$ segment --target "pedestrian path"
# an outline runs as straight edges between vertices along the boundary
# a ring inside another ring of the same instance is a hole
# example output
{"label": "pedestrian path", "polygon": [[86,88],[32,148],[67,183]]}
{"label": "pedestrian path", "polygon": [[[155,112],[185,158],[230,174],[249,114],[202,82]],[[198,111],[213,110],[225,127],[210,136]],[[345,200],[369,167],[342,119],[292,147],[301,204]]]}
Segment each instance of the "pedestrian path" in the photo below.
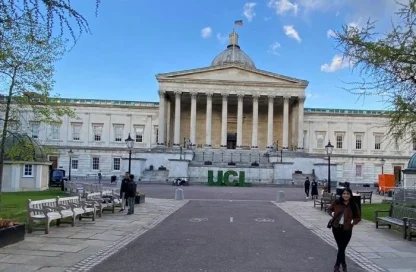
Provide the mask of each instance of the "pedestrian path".
{"label": "pedestrian path", "polygon": [[[401,234],[392,230],[386,229],[375,229],[375,223],[366,220],[362,220],[358,225],[354,227],[352,239],[347,250],[347,256],[367,271],[378,272],[416,272],[416,240],[408,241],[403,239]],[[290,202],[280,203],[272,202],[277,206],[290,215],[307,228],[329,244],[336,248],[336,245],[332,235],[332,231],[325,226],[331,217],[318,208],[313,208],[313,202],[298,202],[292,201]]]}
{"label": "pedestrian path", "polygon": [[101,218],[97,217],[96,221],[87,220],[77,221],[75,227],[65,224],[59,227],[52,227],[50,233],[46,235],[42,231],[37,231],[31,234],[26,234],[25,241],[0,249],[0,272],[28,272],[32,271],[43,272],[64,272],[87,271],[95,265],[101,262],[156,225],[188,202],[182,201],[146,198],[146,203],[135,206],[135,214],[127,216],[126,213],[117,213],[105,212]]}

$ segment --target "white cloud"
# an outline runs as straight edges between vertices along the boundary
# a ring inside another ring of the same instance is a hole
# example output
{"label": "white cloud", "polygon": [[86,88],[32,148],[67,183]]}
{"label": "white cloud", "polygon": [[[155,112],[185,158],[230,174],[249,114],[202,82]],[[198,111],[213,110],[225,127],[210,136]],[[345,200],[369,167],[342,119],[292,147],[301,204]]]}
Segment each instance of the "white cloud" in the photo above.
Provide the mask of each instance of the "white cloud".
{"label": "white cloud", "polygon": [[326,72],[328,73],[333,72],[346,68],[350,67],[350,65],[351,63],[346,60],[340,55],[336,54],[332,59],[331,63],[329,64],[323,64],[321,67],[321,71]]}
{"label": "white cloud", "polygon": [[250,23],[256,15],[254,8],[257,4],[258,3],[251,2],[249,3],[244,4],[243,9],[243,14],[247,19]]}
{"label": "white cloud", "polygon": [[295,29],[293,25],[287,25],[283,26],[283,28],[285,32],[285,34],[289,37],[293,38],[294,39],[300,43],[302,40],[299,35],[297,31]]}
{"label": "white cloud", "polygon": [[335,33],[332,29],[328,29],[327,33],[327,37],[329,38],[333,38],[337,36],[336,35]]}
{"label": "white cloud", "polygon": [[212,31],[211,27],[206,27],[202,29],[201,32],[201,37],[203,38],[207,38],[211,37],[212,33]]}
{"label": "white cloud", "polygon": [[274,55],[278,55],[280,54],[276,51],[281,47],[280,43],[276,42],[272,43],[269,47],[268,52]]}
{"label": "white cloud", "polygon": [[289,0],[270,0],[268,4],[268,7],[274,9],[275,9],[277,15],[283,15],[290,12],[293,12],[294,15],[297,15],[299,7],[297,3],[290,2]]}
{"label": "white cloud", "polygon": [[221,35],[221,33],[218,33],[216,36],[217,40],[221,43],[225,43],[226,42],[228,37],[225,35]]}

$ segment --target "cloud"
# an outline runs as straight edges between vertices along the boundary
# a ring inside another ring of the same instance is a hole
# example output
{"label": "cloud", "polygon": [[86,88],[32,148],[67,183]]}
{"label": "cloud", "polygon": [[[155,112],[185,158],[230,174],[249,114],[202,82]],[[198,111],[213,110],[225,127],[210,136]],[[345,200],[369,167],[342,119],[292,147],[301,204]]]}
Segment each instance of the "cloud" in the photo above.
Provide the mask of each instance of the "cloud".
{"label": "cloud", "polygon": [[321,97],[319,94],[311,92],[312,91],[309,91],[305,94],[307,99],[316,99]]}
{"label": "cloud", "polygon": [[295,30],[293,25],[287,25],[283,26],[284,31],[287,36],[292,38],[299,42],[299,44],[302,40],[299,35],[297,31]]}
{"label": "cloud", "polygon": [[244,4],[243,9],[243,16],[245,16],[250,23],[256,15],[254,8],[257,4],[258,3],[251,2],[249,3]]}
{"label": "cloud", "polygon": [[217,39],[220,43],[224,43],[226,42],[228,37],[225,35],[221,35],[221,33],[217,33],[216,37]]}
{"label": "cloud", "polygon": [[321,67],[321,71],[329,73],[331,72],[335,72],[342,69],[347,68],[351,66],[351,62],[349,62],[342,57],[343,56],[336,54],[332,59],[331,63],[329,64],[323,64]]}
{"label": "cloud", "polygon": [[297,15],[299,7],[297,3],[290,2],[290,0],[270,0],[268,4],[268,7],[274,9],[275,9],[277,15],[283,15],[287,13],[293,12],[294,15]]}
{"label": "cloud", "polygon": [[332,29],[328,29],[327,33],[327,37],[329,38],[333,38],[337,36],[336,35],[335,33]]}
{"label": "cloud", "polygon": [[280,43],[276,42],[273,42],[269,47],[268,52],[271,54],[275,55],[279,55],[280,54],[276,51],[281,47]]}
{"label": "cloud", "polygon": [[202,29],[201,32],[201,37],[203,38],[207,38],[211,37],[212,33],[212,31],[211,27],[206,27]]}

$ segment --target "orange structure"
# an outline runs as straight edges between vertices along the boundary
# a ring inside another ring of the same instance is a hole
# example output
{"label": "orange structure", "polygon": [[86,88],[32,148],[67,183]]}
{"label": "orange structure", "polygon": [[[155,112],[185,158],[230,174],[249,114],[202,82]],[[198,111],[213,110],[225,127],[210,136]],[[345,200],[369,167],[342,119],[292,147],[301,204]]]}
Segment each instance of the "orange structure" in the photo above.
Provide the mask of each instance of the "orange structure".
{"label": "orange structure", "polygon": [[395,175],[393,174],[379,174],[378,177],[378,193],[382,195],[383,195],[387,192],[395,187]]}

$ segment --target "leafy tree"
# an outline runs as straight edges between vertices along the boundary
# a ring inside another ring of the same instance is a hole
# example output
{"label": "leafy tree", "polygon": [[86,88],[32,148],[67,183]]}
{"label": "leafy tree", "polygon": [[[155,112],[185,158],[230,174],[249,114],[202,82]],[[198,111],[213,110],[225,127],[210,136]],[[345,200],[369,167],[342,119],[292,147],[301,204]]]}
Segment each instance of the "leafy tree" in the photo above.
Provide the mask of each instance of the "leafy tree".
{"label": "leafy tree", "polygon": [[[0,107],[2,126],[0,148],[0,209],[1,207],[1,193],[6,144],[8,137],[17,138],[16,128],[20,126],[27,131],[27,127],[30,122],[36,122],[40,124],[52,124],[56,122],[61,122],[61,117],[67,115],[74,116],[74,112],[69,108],[59,104],[57,99],[50,96],[54,83],[53,78],[55,62],[60,59],[64,51],[64,41],[59,38],[50,38],[47,25],[32,20],[32,13],[20,18],[27,23],[21,25],[15,24],[0,24],[0,32],[2,39],[0,46]],[[33,145],[42,145],[38,142],[31,140],[32,146],[26,141],[21,141],[8,148],[8,158],[18,157],[27,159],[36,147]],[[12,130],[9,124],[13,124]]]}
{"label": "leafy tree", "polygon": [[369,20],[365,26],[360,28],[344,25],[342,31],[334,33],[338,47],[343,54],[344,60],[349,61],[358,72],[362,79],[357,82],[350,82],[345,89],[361,96],[383,96],[388,106],[387,116],[389,120],[389,135],[395,142],[402,141],[408,141],[413,138],[415,132],[416,116],[416,36],[415,32],[416,16],[415,0],[411,0],[406,4],[397,3],[401,6],[396,13],[398,21],[392,20],[392,27],[387,33],[377,33],[376,28],[376,22]]}

